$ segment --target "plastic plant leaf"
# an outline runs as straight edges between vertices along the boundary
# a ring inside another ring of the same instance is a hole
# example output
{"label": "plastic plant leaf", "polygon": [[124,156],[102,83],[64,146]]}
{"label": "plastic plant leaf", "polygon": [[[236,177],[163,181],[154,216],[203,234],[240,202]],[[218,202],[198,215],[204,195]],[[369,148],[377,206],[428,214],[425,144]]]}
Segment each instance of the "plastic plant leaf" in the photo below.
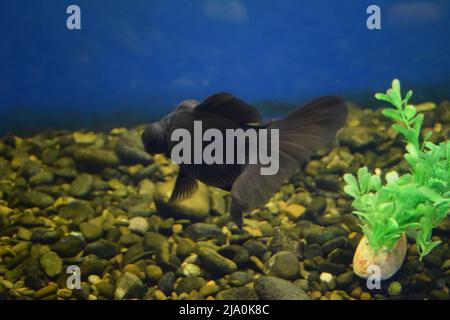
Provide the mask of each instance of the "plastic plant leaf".
{"label": "plastic plant leaf", "polygon": [[391,99],[388,95],[381,93],[377,93],[376,95],[375,93],[375,98],[378,100],[384,101],[390,103],[391,103]]}
{"label": "plastic plant leaf", "polygon": [[418,151],[414,145],[410,143],[408,145],[407,143],[406,149],[411,156],[416,157],[418,156]]}
{"label": "plastic plant leaf", "polygon": [[400,111],[391,108],[387,108],[382,111],[382,112],[385,116],[398,121],[403,121],[403,119],[401,115]]}
{"label": "plastic plant leaf", "polygon": [[409,101],[413,94],[413,92],[414,91],[410,90],[406,93],[406,95],[403,101],[404,104],[408,104]]}
{"label": "plastic plant leaf", "polygon": [[404,108],[404,113],[405,117],[409,120],[413,118],[416,114],[416,108],[414,106],[410,105],[406,105],[405,110]]}
{"label": "plastic plant leaf", "polygon": [[345,174],[344,176],[344,180],[347,184],[344,188],[344,190],[347,194],[356,199],[357,198],[360,196],[360,192],[357,180],[356,179],[352,174]]}
{"label": "plastic plant leaf", "polygon": [[407,128],[404,127],[398,124],[394,124],[393,126],[392,124],[392,128],[396,130],[396,131],[400,133],[404,136],[406,137],[408,131]]}
{"label": "plastic plant leaf", "polygon": [[392,213],[395,207],[393,203],[384,203],[380,205],[379,208],[380,213],[387,214]]}
{"label": "plastic plant leaf", "polygon": [[434,202],[439,202],[443,199],[442,198],[438,193],[431,189],[425,186],[423,186],[419,188],[419,190],[420,192],[431,201]]}
{"label": "plastic plant leaf", "polygon": [[422,127],[424,119],[424,115],[422,114],[418,114],[416,118],[415,116],[414,129],[419,133]]}
{"label": "plastic plant leaf", "polygon": [[366,193],[369,189],[370,175],[368,172],[367,166],[362,168],[360,168],[357,173],[360,189],[361,193]]}
{"label": "plastic plant leaf", "polygon": [[370,179],[370,184],[373,189],[377,190],[377,191],[381,189],[382,185],[381,178],[377,175],[372,175]]}
{"label": "plastic plant leaf", "polygon": [[392,83],[392,89],[390,89],[388,90],[388,94],[391,98],[392,102],[397,108],[397,109],[401,109],[402,102],[401,95],[401,89],[399,80],[395,79],[394,79]]}
{"label": "plastic plant leaf", "polygon": [[344,192],[353,198],[357,198],[359,197],[359,193],[357,189],[353,186],[351,185],[348,185],[344,186]]}

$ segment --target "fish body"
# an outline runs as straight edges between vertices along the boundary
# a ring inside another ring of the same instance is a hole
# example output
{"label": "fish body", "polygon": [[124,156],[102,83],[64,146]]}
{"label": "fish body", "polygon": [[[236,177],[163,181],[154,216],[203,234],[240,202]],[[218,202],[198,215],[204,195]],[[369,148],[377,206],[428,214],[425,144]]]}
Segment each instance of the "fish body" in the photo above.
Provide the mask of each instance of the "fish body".
{"label": "fish body", "polygon": [[[230,211],[231,219],[239,226],[243,225],[242,213],[263,205],[280,187],[284,180],[288,179],[314,152],[334,139],[337,132],[345,123],[347,112],[346,103],[340,98],[333,96],[321,97],[300,108],[296,109],[283,119],[264,122],[256,109],[228,93],[216,93],[200,103],[194,100],[187,100],[178,105],[176,109],[158,122],[148,125],[141,136],[146,151],[152,154],[163,153],[169,158],[178,142],[171,139],[173,132],[178,129],[184,129],[195,136],[195,122],[201,122],[203,130],[212,129],[218,129],[225,137],[227,129],[257,130],[266,129],[279,129],[279,148],[276,152],[279,158],[279,172],[274,175],[262,175],[260,171],[261,164],[237,163],[206,164],[184,163],[180,164],[180,169],[170,201],[180,201],[190,197],[198,187],[198,180],[206,184],[231,192],[232,200]],[[191,154],[194,155],[194,143],[191,143]],[[202,148],[210,142],[202,141]],[[235,148],[234,160],[237,160],[237,153]],[[244,149],[250,153],[249,148]],[[246,160],[250,154],[246,154]]]}

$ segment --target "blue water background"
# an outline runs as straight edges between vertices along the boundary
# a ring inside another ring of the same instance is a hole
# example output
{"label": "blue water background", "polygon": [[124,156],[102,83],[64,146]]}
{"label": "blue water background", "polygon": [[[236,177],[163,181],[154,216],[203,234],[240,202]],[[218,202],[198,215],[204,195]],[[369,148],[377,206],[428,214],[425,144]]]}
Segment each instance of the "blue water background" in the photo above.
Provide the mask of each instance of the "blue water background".
{"label": "blue water background", "polygon": [[[280,114],[291,106],[322,94],[340,94],[369,107],[375,106],[372,93],[385,89],[394,77],[399,77],[404,85],[416,91],[415,101],[433,100],[437,102],[450,97],[450,1],[382,0],[375,1],[229,0],[132,0],[44,0],[40,1],[0,0],[0,133],[11,132],[23,134],[49,128],[103,128],[141,123],[153,120],[168,112],[181,100],[189,98],[201,99],[217,91],[228,91],[261,107],[266,115]],[[366,9],[371,4],[380,5],[382,17],[382,30],[368,30],[366,26]],[[81,30],[69,31],[66,27],[66,9],[71,3],[81,7]]]}

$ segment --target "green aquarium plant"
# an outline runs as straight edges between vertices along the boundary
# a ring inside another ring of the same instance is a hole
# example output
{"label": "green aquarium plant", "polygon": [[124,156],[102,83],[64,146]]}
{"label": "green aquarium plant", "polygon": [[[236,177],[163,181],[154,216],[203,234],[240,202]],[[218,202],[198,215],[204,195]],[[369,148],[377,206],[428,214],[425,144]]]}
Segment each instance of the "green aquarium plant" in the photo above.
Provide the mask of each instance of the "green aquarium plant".
{"label": "green aquarium plant", "polygon": [[375,253],[383,248],[389,251],[403,235],[407,231],[413,235],[417,244],[420,260],[439,244],[439,241],[432,241],[431,237],[433,228],[450,212],[450,141],[437,144],[430,141],[431,132],[422,137],[421,133],[424,115],[417,112],[416,108],[409,103],[413,91],[408,91],[403,99],[399,80],[394,80],[391,87],[385,94],[379,93],[375,95],[376,99],[388,102],[392,106],[383,110],[383,115],[397,122],[391,126],[404,138],[405,145],[405,152],[404,157],[410,168],[409,172],[401,175],[395,171],[388,172],[383,179],[378,175],[369,173],[367,167],[360,168],[355,176],[351,174],[344,174],[345,184],[344,191],[354,199],[352,206],[356,209],[354,213],[362,220],[362,230],[370,246]]}

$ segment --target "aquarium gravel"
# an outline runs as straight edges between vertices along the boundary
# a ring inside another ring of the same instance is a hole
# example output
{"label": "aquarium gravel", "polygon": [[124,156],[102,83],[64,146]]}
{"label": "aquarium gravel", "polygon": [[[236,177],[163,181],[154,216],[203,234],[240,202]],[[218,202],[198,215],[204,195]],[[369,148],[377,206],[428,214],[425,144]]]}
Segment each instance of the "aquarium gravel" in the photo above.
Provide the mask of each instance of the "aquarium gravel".
{"label": "aquarium gravel", "polygon": [[[243,233],[231,227],[227,215],[230,198],[229,193],[202,184],[192,198],[176,203],[168,202],[178,168],[163,156],[151,156],[144,152],[140,137],[143,127],[116,128],[108,132],[78,131],[48,131],[27,137],[8,134],[0,138],[0,299],[148,299],[152,300],[201,299],[296,299],[300,300],[395,299],[449,299],[450,276],[450,218],[446,218],[434,229],[432,240],[442,242],[420,261],[414,237],[407,234],[408,246],[405,262],[397,274],[381,284],[381,288],[368,291],[365,280],[355,276],[352,270],[352,256],[362,236],[359,219],[352,214],[351,199],[343,190],[345,173],[356,173],[359,168],[365,166],[372,172],[383,174],[394,170],[400,174],[408,172],[402,138],[391,126],[391,121],[382,115],[382,111],[364,108],[349,103],[349,116],[334,145],[321,150],[273,196],[267,204],[245,215]],[[424,132],[433,132],[431,139],[435,143],[448,140],[450,133],[450,101],[437,104],[430,102],[416,105],[416,109],[425,115]],[[71,277],[79,270],[80,283]]]}

